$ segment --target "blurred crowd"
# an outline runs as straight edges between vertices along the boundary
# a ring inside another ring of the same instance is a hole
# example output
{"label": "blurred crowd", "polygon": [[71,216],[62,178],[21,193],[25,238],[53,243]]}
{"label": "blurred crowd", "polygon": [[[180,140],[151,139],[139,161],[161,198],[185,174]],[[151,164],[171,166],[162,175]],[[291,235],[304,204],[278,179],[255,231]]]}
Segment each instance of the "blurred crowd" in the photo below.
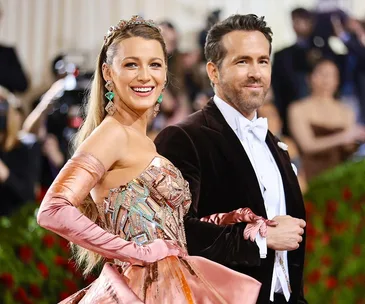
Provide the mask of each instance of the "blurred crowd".
{"label": "blurred crowd", "polygon": [[[272,54],[272,87],[258,115],[268,118],[270,131],[286,143],[293,163],[298,168],[298,177],[303,193],[307,188],[307,183],[321,173],[338,165],[345,161],[361,159],[365,154],[365,23],[350,16],[340,10],[321,12],[309,11],[303,8],[297,8],[291,12],[292,26],[297,38],[294,44]],[[18,97],[18,93],[30,90],[27,77],[13,47],[0,46],[0,194],[1,200],[0,215],[8,216],[27,202],[40,200],[61,168],[72,154],[70,142],[83,121],[83,105],[92,74],[82,71],[70,54],[60,54],[50,64],[54,80],[52,86],[32,102],[31,106],[25,106]],[[205,27],[197,35],[199,49],[184,53],[179,50],[179,34],[173,23],[167,19],[159,23],[167,46],[169,75],[160,114],[150,122],[149,135],[152,139],[165,127],[180,121],[190,114],[202,108],[214,94],[205,70],[204,46],[207,30],[220,19],[220,10],[208,14]]]}

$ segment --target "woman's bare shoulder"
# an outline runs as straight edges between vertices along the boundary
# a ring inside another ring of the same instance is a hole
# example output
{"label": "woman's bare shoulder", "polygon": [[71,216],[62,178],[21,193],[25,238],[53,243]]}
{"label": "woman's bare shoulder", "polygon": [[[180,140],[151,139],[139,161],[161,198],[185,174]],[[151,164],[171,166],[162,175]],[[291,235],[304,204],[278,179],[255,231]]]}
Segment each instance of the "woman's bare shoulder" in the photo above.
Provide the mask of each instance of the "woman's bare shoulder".
{"label": "woman's bare shoulder", "polygon": [[123,156],[127,154],[128,141],[129,136],[127,130],[121,124],[116,121],[111,120],[107,119],[102,122],[79,147],[76,152],[80,152],[87,153],[92,155],[102,162],[107,171],[115,162],[122,160]]}

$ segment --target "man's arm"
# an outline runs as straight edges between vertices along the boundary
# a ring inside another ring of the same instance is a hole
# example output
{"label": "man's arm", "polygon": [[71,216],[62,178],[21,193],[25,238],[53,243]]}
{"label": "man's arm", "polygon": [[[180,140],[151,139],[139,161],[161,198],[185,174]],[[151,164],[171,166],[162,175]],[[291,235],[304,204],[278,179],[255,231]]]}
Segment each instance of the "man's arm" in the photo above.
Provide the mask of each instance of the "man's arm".
{"label": "man's arm", "polygon": [[[214,224],[201,221],[198,216],[198,208],[201,195],[201,169],[199,156],[193,141],[186,131],[177,126],[171,126],[160,132],[155,141],[156,146],[159,153],[171,161],[182,173],[184,177],[189,183],[190,188],[192,195],[192,204],[188,213],[185,217],[185,227],[189,252],[190,254],[203,256],[214,261],[224,264],[236,265],[239,264],[247,266],[256,266],[260,265],[260,260],[259,249],[255,242],[244,239],[244,230],[247,223],[240,223],[232,225],[220,226]],[[221,191],[218,189],[212,189],[212,191]]]}

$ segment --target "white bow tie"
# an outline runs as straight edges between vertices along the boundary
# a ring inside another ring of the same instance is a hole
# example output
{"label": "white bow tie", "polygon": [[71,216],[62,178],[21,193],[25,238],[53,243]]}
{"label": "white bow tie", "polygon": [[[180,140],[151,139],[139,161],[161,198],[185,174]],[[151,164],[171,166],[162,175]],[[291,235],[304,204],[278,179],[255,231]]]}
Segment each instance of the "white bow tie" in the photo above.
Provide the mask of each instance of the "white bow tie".
{"label": "white bow tie", "polygon": [[263,118],[261,117],[250,123],[248,124],[244,124],[244,123],[241,119],[239,120],[240,124],[240,128],[242,135],[248,134],[246,133],[248,132],[252,132],[261,142],[265,142],[266,137],[268,129],[268,127],[267,118]]}

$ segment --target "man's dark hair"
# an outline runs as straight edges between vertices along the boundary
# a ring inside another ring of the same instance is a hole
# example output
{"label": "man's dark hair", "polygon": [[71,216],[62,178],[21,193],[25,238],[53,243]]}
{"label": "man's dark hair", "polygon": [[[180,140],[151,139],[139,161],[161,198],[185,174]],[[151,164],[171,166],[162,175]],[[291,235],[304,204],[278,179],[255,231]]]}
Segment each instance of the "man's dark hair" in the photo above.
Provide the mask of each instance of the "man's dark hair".
{"label": "man's dark hair", "polygon": [[266,21],[264,21],[264,17],[259,17],[253,14],[241,15],[235,14],[220,22],[214,25],[208,32],[206,41],[204,49],[206,60],[215,63],[219,68],[223,60],[226,55],[227,51],[223,45],[222,40],[223,36],[231,32],[236,31],[259,31],[264,34],[264,35],[270,44],[270,54],[272,47],[271,45],[272,41],[272,32],[271,28],[267,26]]}
{"label": "man's dark hair", "polygon": [[291,15],[292,19],[295,18],[308,19],[312,19],[313,17],[312,13],[306,9],[302,8],[297,8],[293,10],[292,9]]}

